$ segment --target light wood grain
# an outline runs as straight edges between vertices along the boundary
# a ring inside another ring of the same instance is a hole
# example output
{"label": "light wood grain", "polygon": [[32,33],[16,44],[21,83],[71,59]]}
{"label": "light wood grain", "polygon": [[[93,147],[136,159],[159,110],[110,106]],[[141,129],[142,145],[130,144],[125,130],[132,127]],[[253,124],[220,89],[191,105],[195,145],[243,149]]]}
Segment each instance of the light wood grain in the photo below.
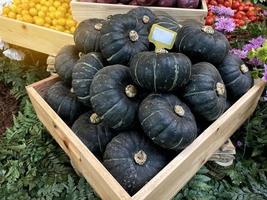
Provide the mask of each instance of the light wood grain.
{"label": "light wood grain", "polygon": [[[130,5],[114,4],[95,3],[85,2],[78,2],[77,0],[73,0],[72,2],[71,0],[71,6],[72,12],[74,19],[80,22],[86,19],[91,18],[101,18],[105,19],[106,17],[110,15],[126,13],[137,6]],[[207,7],[206,2],[205,0],[201,0],[202,5],[200,9],[189,9],[183,8],[161,7],[152,7],[154,6],[146,7],[153,11],[157,14],[164,12],[170,15],[176,19],[179,22],[183,21],[187,19],[194,19],[203,23],[204,22],[204,18],[207,14]]]}
{"label": "light wood grain", "polygon": [[175,158],[149,182],[136,194],[133,197],[134,200],[146,200],[165,199],[163,200],[171,199],[192,177],[199,169],[220,146],[232,135],[253,112],[256,107],[266,82],[260,81],[253,87],[230,108],[218,119],[210,126],[190,145]]}
{"label": "light wood grain", "polygon": [[221,147],[224,143],[254,111],[266,83],[259,80],[255,85],[217,120],[200,135],[196,140],[177,156],[150,181],[139,191],[131,198],[126,192],[105,168],[83,144],[71,130],[48,105],[43,98],[48,88],[59,79],[57,75],[33,84],[26,88],[38,116],[41,121],[61,147],[71,159],[73,164],[79,173],[81,173],[100,196],[103,200],[167,200],[172,198],[192,177],[217,149]]}
{"label": "light wood grain", "polygon": [[39,119],[45,126],[57,142],[70,158],[79,171],[86,179],[94,189],[98,193],[102,199],[111,200],[130,200],[131,198],[128,194],[112,176],[106,169],[98,160],[87,148],[80,140],[72,131],[52,109],[45,101],[40,94],[45,95],[44,91],[46,91],[52,84],[58,80],[58,76],[54,76],[36,83],[32,85],[26,87],[29,96],[37,114]]}
{"label": "light wood grain", "polygon": [[8,43],[23,47],[50,55],[54,55],[55,56],[62,46],[70,44],[74,44],[73,37],[71,34],[64,33],[43,27],[15,20],[0,16],[0,38],[4,41]]}

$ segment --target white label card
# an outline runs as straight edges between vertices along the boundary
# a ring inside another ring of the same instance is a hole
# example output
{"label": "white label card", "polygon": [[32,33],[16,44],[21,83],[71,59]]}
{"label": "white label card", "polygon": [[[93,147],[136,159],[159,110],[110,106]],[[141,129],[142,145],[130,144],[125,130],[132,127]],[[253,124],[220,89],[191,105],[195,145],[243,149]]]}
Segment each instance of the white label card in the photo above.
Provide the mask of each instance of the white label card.
{"label": "white label card", "polygon": [[177,34],[176,32],[168,29],[164,27],[160,26],[156,24],[153,24],[153,25],[150,32],[149,37],[149,41],[153,43],[155,45],[156,49],[160,49],[164,48],[168,49],[172,49],[173,46],[176,38]]}

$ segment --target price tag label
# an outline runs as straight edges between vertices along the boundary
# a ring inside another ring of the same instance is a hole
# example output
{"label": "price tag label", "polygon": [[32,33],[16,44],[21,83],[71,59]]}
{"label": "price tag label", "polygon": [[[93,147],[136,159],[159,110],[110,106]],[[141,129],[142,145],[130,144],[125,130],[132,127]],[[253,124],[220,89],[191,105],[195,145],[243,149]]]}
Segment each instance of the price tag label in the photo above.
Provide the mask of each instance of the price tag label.
{"label": "price tag label", "polygon": [[156,49],[156,50],[163,49],[172,49],[173,46],[176,38],[177,34],[176,32],[168,29],[159,25],[155,24],[153,24],[148,37],[149,41],[155,45]]}

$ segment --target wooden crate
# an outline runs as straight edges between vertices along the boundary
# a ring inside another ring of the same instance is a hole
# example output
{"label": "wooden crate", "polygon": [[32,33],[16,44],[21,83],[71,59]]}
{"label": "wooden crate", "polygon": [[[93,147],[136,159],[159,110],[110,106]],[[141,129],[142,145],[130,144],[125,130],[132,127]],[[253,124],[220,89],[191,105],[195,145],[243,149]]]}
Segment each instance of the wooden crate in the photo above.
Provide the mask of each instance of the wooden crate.
{"label": "wooden crate", "polygon": [[265,86],[265,82],[259,81],[243,96],[217,120],[210,126],[190,145],[178,155],[141,189],[133,196],[130,196],[88,149],[45,101],[43,97],[46,92],[51,85],[59,80],[57,75],[40,81],[27,87],[27,91],[37,114],[39,118],[57,142],[70,158],[75,167],[86,179],[103,200],[167,200],[172,198],[191,178],[208,159],[240,126],[253,112],[256,107],[261,94]]}
{"label": "wooden crate", "polygon": [[[89,18],[105,18],[110,15],[118,14],[122,13],[126,13],[137,6],[130,5],[114,4],[95,3],[85,2],[80,2],[76,0],[72,0],[71,3],[72,14],[75,20],[79,22]],[[146,7],[157,13],[165,12],[167,13],[173,17],[179,22],[183,21],[187,19],[194,19],[203,23],[204,23],[204,17],[206,17],[208,11],[207,9],[207,5],[205,0],[201,0],[201,8],[199,9],[188,9],[182,8],[160,7],[152,7],[154,6]]]}
{"label": "wooden crate", "polygon": [[0,16],[0,38],[4,41],[8,43],[23,47],[50,55],[56,55],[60,48],[68,44],[74,44],[73,37],[71,34],[64,33],[47,28],[28,23],[23,22],[16,20]]}

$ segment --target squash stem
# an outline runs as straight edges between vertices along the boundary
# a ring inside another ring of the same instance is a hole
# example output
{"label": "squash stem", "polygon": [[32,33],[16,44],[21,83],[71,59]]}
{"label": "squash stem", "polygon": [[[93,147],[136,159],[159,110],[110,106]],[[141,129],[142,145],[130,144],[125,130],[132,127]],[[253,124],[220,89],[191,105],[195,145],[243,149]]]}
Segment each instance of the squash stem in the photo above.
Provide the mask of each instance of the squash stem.
{"label": "squash stem", "polygon": [[144,15],[142,19],[143,23],[145,24],[149,23],[150,20],[149,16],[145,15]]}
{"label": "squash stem", "polygon": [[94,28],[99,31],[102,29],[103,24],[102,23],[98,23],[96,24],[95,24]]}
{"label": "squash stem", "polygon": [[168,53],[168,51],[166,49],[162,48],[156,48],[155,51],[157,53]]}
{"label": "squash stem", "polygon": [[147,158],[147,157],[146,153],[142,150],[139,150],[138,152],[134,154],[134,159],[137,164],[142,165],[146,162]]}
{"label": "squash stem", "polygon": [[131,84],[130,84],[126,86],[125,90],[125,94],[130,98],[132,98],[136,96],[137,94],[137,90],[135,86]]}
{"label": "squash stem", "polygon": [[138,40],[139,39],[139,35],[138,34],[135,30],[131,30],[129,33],[129,37],[132,42],[134,42]]}
{"label": "squash stem", "polygon": [[240,67],[241,72],[244,73],[245,73],[249,71],[248,67],[244,64],[243,63]]}
{"label": "squash stem", "polygon": [[90,117],[90,122],[93,124],[97,124],[101,122],[101,118],[95,113],[93,113]]}
{"label": "squash stem", "polygon": [[174,110],[176,114],[182,117],[183,115],[184,117],[185,112],[182,106],[178,105],[175,105]]}
{"label": "squash stem", "polygon": [[223,84],[219,82],[217,82],[216,85],[216,90],[218,95],[224,95],[225,91],[225,87],[224,84]]}
{"label": "squash stem", "polygon": [[201,29],[202,31],[208,34],[212,34],[210,35],[214,34],[214,29],[210,26],[203,26]]}

